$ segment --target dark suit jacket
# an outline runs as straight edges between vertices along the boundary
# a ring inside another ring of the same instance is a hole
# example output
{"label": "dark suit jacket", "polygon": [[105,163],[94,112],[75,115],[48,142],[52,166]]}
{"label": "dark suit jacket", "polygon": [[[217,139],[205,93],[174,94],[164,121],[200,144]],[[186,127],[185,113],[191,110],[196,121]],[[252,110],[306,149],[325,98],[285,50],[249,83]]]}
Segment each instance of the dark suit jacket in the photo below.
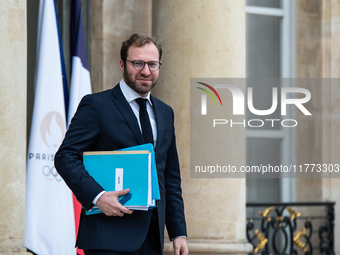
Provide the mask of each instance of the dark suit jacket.
{"label": "dark suit jacket", "polygon": [[[87,172],[82,163],[82,152],[87,151],[110,151],[143,144],[143,138],[136,118],[129,104],[123,95],[118,85],[112,89],[102,92],[85,96],[82,100],[66,134],[63,142],[55,156],[55,167],[85,209],[88,210],[93,206],[92,201],[103,189]],[[157,207],[161,245],[163,251],[164,233],[164,225],[166,222],[169,238],[186,235],[186,227],[181,189],[181,183],[179,165],[175,140],[174,123],[174,116],[172,108],[151,95],[157,126],[156,162],[161,199]],[[125,215],[121,217],[110,217],[100,214],[87,216],[82,214],[80,222],[77,244],[80,249],[100,249],[120,251],[135,251],[142,245],[147,233],[151,217],[151,211],[135,211],[130,215]]]}

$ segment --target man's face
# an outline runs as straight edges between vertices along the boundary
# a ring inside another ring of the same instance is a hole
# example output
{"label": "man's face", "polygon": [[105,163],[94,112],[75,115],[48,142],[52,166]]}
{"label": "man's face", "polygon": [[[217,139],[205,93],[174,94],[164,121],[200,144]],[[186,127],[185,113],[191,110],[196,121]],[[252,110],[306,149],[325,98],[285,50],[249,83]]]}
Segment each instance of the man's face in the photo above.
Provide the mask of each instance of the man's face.
{"label": "man's face", "polygon": [[[142,70],[134,70],[133,63],[126,61],[125,65],[124,67],[124,62],[120,59],[120,67],[123,73],[123,78],[127,85],[130,87],[141,96],[145,97],[150,90],[154,87],[158,79],[159,74],[159,70],[155,71],[151,71],[146,63]],[[133,45],[128,50],[127,60],[132,61],[141,60],[145,62],[154,61],[159,61],[159,53],[157,47],[152,43],[148,43],[141,47],[137,47]]]}

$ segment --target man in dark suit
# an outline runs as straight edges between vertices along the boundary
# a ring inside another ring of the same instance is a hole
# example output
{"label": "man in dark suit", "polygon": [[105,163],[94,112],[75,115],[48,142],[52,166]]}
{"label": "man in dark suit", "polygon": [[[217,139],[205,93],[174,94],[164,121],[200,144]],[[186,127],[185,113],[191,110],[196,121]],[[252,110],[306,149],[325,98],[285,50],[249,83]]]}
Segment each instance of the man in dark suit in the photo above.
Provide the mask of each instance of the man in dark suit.
{"label": "man in dark suit", "polygon": [[[83,210],[89,210],[96,204],[104,214],[87,215],[82,212],[77,240],[77,247],[84,249],[85,254],[129,254],[133,255],[142,254],[147,255],[163,253],[164,229],[166,223],[169,236],[173,243],[175,254],[189,254],[186,242],[186,227],[181,187],[180,172],[175,139],[174,124],[174,115],[171,107],[154,97],[150,95],[150,91],[155,85],[158,79],[162,50],[160,45],[150,36],[139,34],[132,34],[130,38],[122,43],[120,66],[124,77],[113,89],[90,95],[85,96],[82,100],[66,134],[63,142],[55,156],[55,165],[57,170],[83,206]],[[88,173],[82,163],[82,156],[84,151],[110,151],[138,145],[148,142],[154,144],[159,185],[161,199],[158,203],[158,207],[148,211],[131,211],[119,203],[118,197],[129,193],[128,189],[120,191],[106,192]]]}

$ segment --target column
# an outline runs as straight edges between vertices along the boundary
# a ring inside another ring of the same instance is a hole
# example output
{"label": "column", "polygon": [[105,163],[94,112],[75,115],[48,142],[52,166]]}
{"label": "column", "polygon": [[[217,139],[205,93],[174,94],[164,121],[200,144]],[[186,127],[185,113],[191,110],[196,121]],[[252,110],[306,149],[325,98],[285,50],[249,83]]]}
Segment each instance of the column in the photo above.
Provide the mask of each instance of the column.
{"label": "column", "polygon": [[107,1],[101,0],[91,1],[91,33],[90,60],[91,80],[93,92],[101,91],[114,87],[120,80],[122,76],[119,64],[121,43],[129,37],[132,33],[136,32],[150,34],[151,32],[151,0],[115,0]]}
{"label": "column", "polygon": [[[340,24],[339,14],[340,14],[340,0],[328,0],[322,1],[314,0],[310,1],[306,0],[296,1],[295,7],[296,39],[296,57],[295,61],[296,71],[296,77],[309,78],[340,78],[340,70],[339,66],[340,56],[339,40],[340,32],[339,28]],[[335,81],[333,84],[321,86],[312,86],[309,88],[314,102],[310,106],[313,117],[310,121],[300,115],[297,116],[298,122],[305,126],[300,133],[296,135],[296,164],[314,163],[339,164],[340,124],[339,118],[340,112],[340,104],[338,99],[340,95],[339,81]],[[340,210],[340,178],[311,179],[296,179],[296,201],[332,201],[336,202],[335,207],[335,241],[340,234],[339,219],[338,214]],[[335,252],[339,254],[340,248],[340,244],[335,242]]]}
{"label": "column", "polygon": [[[159,81],[154,89],[153,94],[172,106],[175,112],[175,121],[178,150],[181,164],[182,184],[188,230],[188,242],[190,254],[246,254],[253,248],[246,242],[245,195],[245,179],[211,178],[190,178],[190,78],[245,78],[245,1],[229,1],[190,0],[184,1],[174,0],[170,1],[153,1],[153,11],[152,30],[153,34],[163,46],[163,58]],[[245,135],[244,130],[228,134],[229,149],[220,153],[229,157],[237,152],[236,160],[240,166],[245,164]],[[172,243],[168,242],[164,245],[166,254],[172,254]],[[203,130],[201,145],[213,142],[203,137],[208,131]],[[238,143],[232,143],[236,136]]]}
{"label": "column", "polygon": [[26,155],[26,76],[26,58],[27,54],[26,21],[26,1],[17,1],[5,0],[0,2],[0,31],[1,35],[0,46],[1,55],[0,62],[0,139],[0,188],[0,200],[1,206],[0,229],[0,255],[19,254],[27,254],[24,248],[25,197]]}

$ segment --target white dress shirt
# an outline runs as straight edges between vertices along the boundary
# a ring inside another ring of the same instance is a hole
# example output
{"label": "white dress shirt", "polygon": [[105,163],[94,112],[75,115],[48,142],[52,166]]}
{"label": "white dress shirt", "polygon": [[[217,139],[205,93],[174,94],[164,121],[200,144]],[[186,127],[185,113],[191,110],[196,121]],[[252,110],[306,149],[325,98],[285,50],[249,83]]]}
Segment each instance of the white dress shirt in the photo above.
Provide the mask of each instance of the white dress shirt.
{"label": "white dress shirt", "polygon": [[[119,85],[124,96],[127,101],[132,109],[138,121],[140,129],[142,130],[141,127],[139,116],[139,105],[135,100],[138,98],[142,98],[141,96],[127,85],[123,79],[122,79],[119,84]],[[157,139],[157,129],[155,116],[152,103],[150,99],[150,91],[145,98],[143,98],[148,100],[146,105],[152,129],[153,134],[154,146],[155,146]]]}

